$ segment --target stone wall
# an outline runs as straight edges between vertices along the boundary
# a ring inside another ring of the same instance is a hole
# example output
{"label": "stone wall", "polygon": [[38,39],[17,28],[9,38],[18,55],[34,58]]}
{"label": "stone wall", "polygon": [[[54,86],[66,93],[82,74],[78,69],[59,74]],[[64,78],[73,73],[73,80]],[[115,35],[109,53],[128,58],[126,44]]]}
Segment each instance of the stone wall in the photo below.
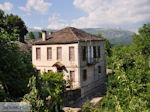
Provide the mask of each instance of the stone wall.
{"label": "stone wall", "polygon": [[71,90],[71,89],[65,91],[63,98],[63,102],[65,106],[69,106],[73,104],[78,100],[81,98],[81,89],[79,88],[75,89]]}

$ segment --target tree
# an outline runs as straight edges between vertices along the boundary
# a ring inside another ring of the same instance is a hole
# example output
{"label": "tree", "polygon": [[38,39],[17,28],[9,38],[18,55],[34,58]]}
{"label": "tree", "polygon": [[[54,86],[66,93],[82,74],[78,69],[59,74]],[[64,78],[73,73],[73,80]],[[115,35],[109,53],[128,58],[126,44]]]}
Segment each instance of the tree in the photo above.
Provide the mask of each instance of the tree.
{"label": "tree", "polygon": [[33,33],[34,32],[29,32],[29,38],[31,39],[35,39],[35,37]]}
{"label": "tree", "polygon": [[138,34],[134,34],[133,37],[133,43],[137,48],[137,50],[143,54],[146,54],[147,56],[150,55],[150,23],[146,24],[144,24],[142,28],[140,28],[138,32],[140,33]]}
{"label": "tree", "polygon": [[27,85],[30,77],[34,75],[36,75],[35,69],[34,69],[29,57],[30,57],[30,53],[26,52],[21,52],[19,49],[18,45],[10,42],[13,37],[15,38],[16,34],[9,35],[7,32],[3,31],[1,31],[0,34],[0,64],[0,81],[2,85],[4,88],[5,92],[8,96],[6,97],[10,97],[15,99],[19,97],[22,97],[26,92],[27,94],[28,90]]}
{"label": "tree", "polygon": [[60,112],[60,106],[62,103],[62,95],[63,97],[65,83],[63,79],[63,73],[61,73],[55,72],[57,73],[51,72],[44,72],[43,74],[39,74],[37,77],[33,76],[30,80],[28,86],[30,88],[30,92],[24,96],[23,100],[25,101],[29,101],[31,105],[31,111],[40,111],[56,112]]}
{"label": "tree", "polygon": [[38,38],[42,38],[42,33],[40,32],[38,32]]}
{"label": "tree", "polygon": [[4,28],[5,16],[3,11],[1,9],[0,11],[0,31]]}
{"label": "tree", "polygon": [[24,42],[24,35],[26,35],[28,33],[27,28],[25,25],[24,21],[19,17],[17,15],[9,14],[5,15],[3,11],[1,9],[0,12],[0,29],[4,29],[9,35],[13,34],[15,28],[17,35],[18,33],[19,39],[19,41]]}

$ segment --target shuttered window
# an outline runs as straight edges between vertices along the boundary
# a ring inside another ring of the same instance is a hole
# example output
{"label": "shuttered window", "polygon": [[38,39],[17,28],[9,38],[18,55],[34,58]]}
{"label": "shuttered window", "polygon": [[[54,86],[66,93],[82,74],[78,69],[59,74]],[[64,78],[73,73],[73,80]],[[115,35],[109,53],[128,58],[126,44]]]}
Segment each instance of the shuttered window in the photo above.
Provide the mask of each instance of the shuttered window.
{"label": "shuttered window", "polygon": [[83,71],[83,81],[86,81],[87,79],[87,70],[85,68]]}
{"label": "shuttered window", "polygon": [[101,66],[98,66],[98,73],[101,73]]}
{"label": "shuttered window", "polygon": [[70,71],[70,81],[73,82],[75,81],[75,71]]}
{"label": "shuttered window", "polygon": [[47,49],[47,60],[53,59],[52,58],[52,49],[53,48],[49,47]]}
{"label": "shuttered window", "polygon": [[96,46],[93,46],[93,53],[95,59],[96,57]]}
{"label": "shuttered window", "polygon": [[37,69],[37,73],[40,73],[42,71],[39,69]]}
{"label": "shuttered window", "polygon": [[40,48],[36,48],[36,60],[40,60],[41,58],[41,52]]}
{"label": "shuttered window", "polygon": [[74,47],[69,47],[69,59],[70,61],[74,61],[75,59]]}
{"label": "shuttered window", "polygon": [[62,48],[61,47],[57,47],[57,60],[62,60]]}
{"label": "shuttered window", "polygon": [[52,72],[52,70],[48,70],[48,72]]}
{"label": "shuttered window", "polygon": [[98,46],[98,58],[102,57],[101,56],[101,53],[100,46]]}
{"label": "shuttered window", "polygon": [[83,55],[82,60],[85,61],[86,59],[86,46],[83,46],[82,49],[82,57]]}

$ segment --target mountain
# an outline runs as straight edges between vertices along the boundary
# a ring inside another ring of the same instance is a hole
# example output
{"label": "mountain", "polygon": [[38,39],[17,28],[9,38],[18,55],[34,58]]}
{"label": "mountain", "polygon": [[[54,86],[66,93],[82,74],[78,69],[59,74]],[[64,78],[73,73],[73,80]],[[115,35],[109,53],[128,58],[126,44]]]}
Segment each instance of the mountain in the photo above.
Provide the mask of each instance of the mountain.
{"label": "mountain", "polygon": [[85,31],[92,34],[99,34],[99,33],[103,35],[104,37],[105,38],[109,40],[112,45],[118,44],[125,45],[130,45],[132,42],[132,34],[133,36],[134,32],[124,30],[118,29],[102,28],[88,28],[86,29],[82,29]]}
{"label": "mountain", "polygon": [[[84,28],[86,29],[81,29],[89,33],[94,34],[99,34],[99,33],[103,35],[103,37],[109,40],[112,45],[120,44],[123,45],[130,45],[132,42],[132,34],[133,36],[134,32],[118,29],[106,28]],[[28,29],[28,31],[32,31],[34,33],[35,37],[38,37],[38,32],[40,32],[40,30],[30,29]],[[51,32],[55,32],[58,30],[49,29],[45,30],[49,33]]]}

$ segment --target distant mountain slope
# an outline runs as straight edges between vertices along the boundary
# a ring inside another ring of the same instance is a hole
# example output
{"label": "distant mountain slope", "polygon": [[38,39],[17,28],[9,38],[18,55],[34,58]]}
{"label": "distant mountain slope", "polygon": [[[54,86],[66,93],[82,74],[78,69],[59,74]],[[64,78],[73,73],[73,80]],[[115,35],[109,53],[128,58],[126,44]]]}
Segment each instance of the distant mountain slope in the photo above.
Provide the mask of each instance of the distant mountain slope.
{"label": "distant mountain slope", "polygon": [[114,44],[113,45],[115,44],[128,45],[130,45],[132,42],[132,36],[134,33],[130,31],[128,31],[117,29],[112,29],[98,28],[90,28],[86,29],[82,29],[85,31],[92,34],[96,34],[100,33],[101,34],[107,39],[112,43],[110,44]]}
{"label": "distant mountain slope", "polygon": [[[81,29],[89,33],[94,34],[99,34],[99,33],[103,35],[104,37],[104,38],[108,39],[111,43],[113,45],[117,44],[126,45],[130,45],[132,42],[132,36],[134,33],[130,31],[123,30],[117,29],[112,29],[106,28],[108,29],[104,28],[88,28],[84,29]],[[32,31],[34,33],[35,37],[38,37],[38,32],[41,30],[29,29],[29,31]],[[48,33],[58,31],[56,30],[50,30],[48,29],[47,31]]]}

